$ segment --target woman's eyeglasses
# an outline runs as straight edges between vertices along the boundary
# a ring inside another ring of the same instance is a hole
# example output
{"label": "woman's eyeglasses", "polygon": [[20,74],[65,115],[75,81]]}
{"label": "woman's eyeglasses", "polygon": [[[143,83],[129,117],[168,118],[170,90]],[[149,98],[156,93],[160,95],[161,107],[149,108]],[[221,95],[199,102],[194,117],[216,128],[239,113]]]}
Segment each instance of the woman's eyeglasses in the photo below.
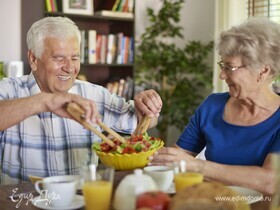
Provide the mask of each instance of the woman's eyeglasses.
{"label": "woman's eyeglasses", "polygon": [[229,65],[224,63],[223,61],[220,61],[217,63],[221,69],[222,70],[226,70],[228,72],[232,72],[244,67],[246,67],[244,65],[237,67],[233,67]]}

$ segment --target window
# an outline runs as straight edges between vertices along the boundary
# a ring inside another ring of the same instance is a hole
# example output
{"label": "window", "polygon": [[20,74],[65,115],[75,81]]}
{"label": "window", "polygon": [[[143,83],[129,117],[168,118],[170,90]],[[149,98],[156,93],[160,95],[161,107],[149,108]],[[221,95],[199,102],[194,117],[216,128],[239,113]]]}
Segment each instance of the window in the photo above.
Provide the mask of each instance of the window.
{"label": "window", "polygon": [[268,17],[272,20],[280,23],[280,0],[247,0],[248,10],[248,17],[258,16],[259,17]]}

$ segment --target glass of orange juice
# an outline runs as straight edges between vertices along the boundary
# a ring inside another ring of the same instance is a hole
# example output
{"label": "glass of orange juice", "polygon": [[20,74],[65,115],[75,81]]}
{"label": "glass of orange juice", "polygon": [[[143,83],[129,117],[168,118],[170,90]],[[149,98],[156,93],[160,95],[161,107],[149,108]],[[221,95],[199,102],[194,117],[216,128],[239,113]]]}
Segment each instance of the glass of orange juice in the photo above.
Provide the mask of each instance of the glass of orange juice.
{"label": "glass of orange juice", "polygon": [[113,186],[114,170],[113,168],[102,165],[98,165],[98,167],[97,168],[95,164],[91,164],[87,166],[84,166],[81,171],[83,182],[82,187],[83,195],[85,200],[85,204],[86,210],[109,210],[110,208],[112,193]]}
{"label": "glass of orange juice", "polygon": [[269,210],[280,210],[280,153],[274,153],[272,156],[272,167],[275,174],[275,192],[272,197],[272,199],[270,203],[270,207]]}
{"label": "glass of orange juice", "polygon": [[191,186],[195,184],[198,184],[203,182],[203,174],[199,172],[190,172],[186,170],[186,161],[182,160],[179,164],[175,164],[173,170],[174,168],[174,181],[176,192],[180,191],[187,187]]}

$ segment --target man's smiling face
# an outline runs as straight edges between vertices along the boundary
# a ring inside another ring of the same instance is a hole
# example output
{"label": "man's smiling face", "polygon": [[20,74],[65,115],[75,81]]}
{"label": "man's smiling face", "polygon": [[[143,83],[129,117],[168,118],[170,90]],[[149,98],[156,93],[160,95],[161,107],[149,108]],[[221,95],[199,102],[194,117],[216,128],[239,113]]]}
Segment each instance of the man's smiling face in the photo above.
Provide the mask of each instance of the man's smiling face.
{"label": "man's smiling face", "polygon": [[72,87],[77,76],[80,70],[80,46],[77,37],[73,37],[65,40],[62,40],[54,38],[46,38],[44,43],[45,47],[43,52],[40,58],[36,58],[36,71],[34,71],[34,75],[39,86],[41,91],[54,93],[57,92],[66,92]]}

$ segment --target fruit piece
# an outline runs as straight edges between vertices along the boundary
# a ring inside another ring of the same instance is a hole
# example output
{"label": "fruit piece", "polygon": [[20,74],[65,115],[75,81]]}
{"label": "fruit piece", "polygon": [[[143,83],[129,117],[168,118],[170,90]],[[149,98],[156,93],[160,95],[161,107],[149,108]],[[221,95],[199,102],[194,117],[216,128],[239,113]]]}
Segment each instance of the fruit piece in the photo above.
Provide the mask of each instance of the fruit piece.
{"label": "fruit piece", "polygon": [[167,210],[168,208],[169,203],[171,199],[168,194],[160,191],[156,191],[152,192],[146,192],[141,194],[137,196],[136,201],[136,207],[137,209],[142,208],[149,208],[152,210]]}

